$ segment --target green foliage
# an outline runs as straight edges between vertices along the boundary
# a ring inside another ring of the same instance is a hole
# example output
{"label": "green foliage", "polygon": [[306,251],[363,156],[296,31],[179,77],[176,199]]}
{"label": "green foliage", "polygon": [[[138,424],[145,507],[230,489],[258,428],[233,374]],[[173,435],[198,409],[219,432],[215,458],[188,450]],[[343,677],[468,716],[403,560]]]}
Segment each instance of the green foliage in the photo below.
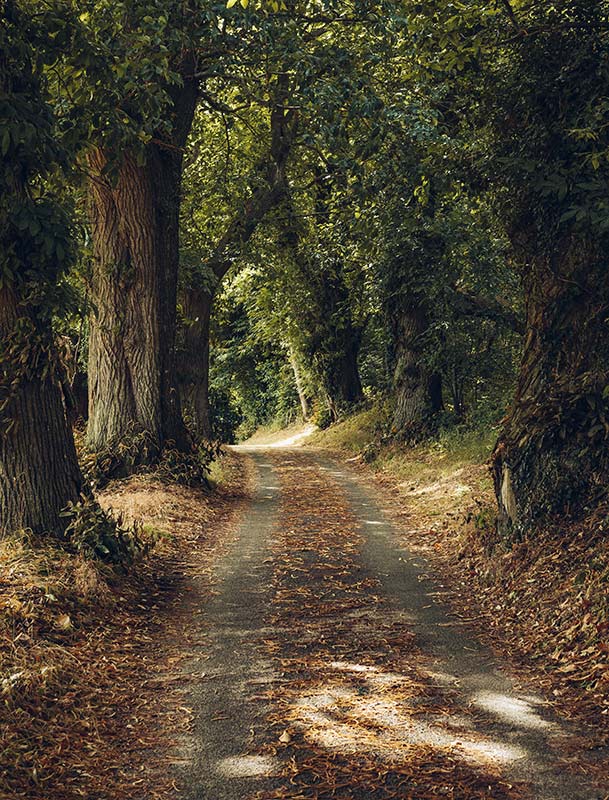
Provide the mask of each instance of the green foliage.
{"label": "green foliage", "polygon": [[102,487],[111,479],[122,477],[137,471],[158,460],[158,447],[149,433],[133,428],[115,447],[104,450],[100,449],[95,451],[88,450],[83,436],[77,435],[77,442],[79,449],[80,460],[84,474],[90,483],[98,488]]}
{"label": "green foliage", "polygon": [[235,403],[230,393],[227,388],[213,384],[210,390],[209,397],[211,412],[211,424],[214,439],[220,442],[228,444],[234,444],[236,440],[237,431],[244,421],[243,415],[239,408]]}
{"label": "green foliage", "polygon": [[[264,276],[253,270],[246,270],[236,277],[218,299],[212,335],[211,398],[221,396],[225,420],[237,424],[230,434],[245,439],[260,426],[280,418],[286,425],[294,418],[298,401],[294,385],[294,379],[287,357],[286,344],[272,334],[274,327],[270,319],[259,316],[257,289]],[[215,409],[211,419],[218,424],[218,413]]]}
{"label": "green foliage", "polygon": [[[533,299],[544,293],[531,277],[541,268],[569,284],[565,302],[579,302],[588,289],[560,274],[566,254],[586,253],[591,273],[604,275],[609,234],[609,134],[607,1],[563,0],[548,3],[373,2],[268,3],[86,0],[46,3],[7,0],[0,28],[0,288],[18,289],[16,334],[1,343],[3,405],[20,380],[58,367],[43,329],[50,322],[71,341],[81,364],[86,347],[85,307],[89,307],[90,233],[77,189],[95,152],[103,154],[101,176],[110,185],[125,153],[142,163],[153,155],[183,152],[176,109],[182,90],[191,85],[199,100],[184,159],[180,283],[217,296],[213,322],[210,390],[214,436],[230,441],[272,421],[296,419],[304,402],[321,428],[362,401],[384,407],[388,420],[400,353],[408,346],[419,373],[442,378],[444,411],[435,422],[441,439],[496,425],[513,395],[522,342],[512,323],[523,316],[523,287]],[[113,450],[84,458],[96,482],[156,463],[161,476],[189,483],[204,482],[215,449],[180,456],[170,448],[159,454],[149,436],[133,429]],[[538,422],[557,436],[573,421],[594,450],[605,435],[605,374],[599,365],[594,392],[581,385],[545,401]],[[295,130],[283,168],[281,201],[249,226],[254,201],[277,174],[277,132],[272,123],[279,108],[289,114]],[[413,308],[421,313],[422,329],[407,343],[403,320]],[[349,357],[352,369],[353,397],[344,385]],[[182,333],[197,321],[181,317]]]}
{"label": "green foliage", "polygon": [[127,476],[136,473],[152,472],[162,479],[192,486],[207,485],[210,465],[220,454],[220,443],[216,441],[201,443],[189,453],[182,452],[168,445],[160,454],[157,445],[149,433],[133,428],[115,447],[104,450],[90,451],[87,447],[82,434],[77,433],[77,440],[82,468],[90,483],[99,488],[105,486],[110,480]]}
{"label": "green foliage", "polygon": [[149,545],[142,537],[141,532],[136,528],[130,529],[123,527],[121,521],[114,519],[93,500],[84,500],[71,504],[61,514],[69,521],[66,527],[65,536],[68,545],[86,558],[117,564],[129,564],[139,556],[144,554]]}
{"label": "green foliage", "polygon": [[222,454],[220,441],[201,442],[193,453],[187,454],[168,446],[164,449],[160,459],[154,470],[155,474],[162,479],[188,486],[209,486],[210,465]]}
{"label": "green foliage", "polygon": [[58,178],[69,162],[69,154],[60,142],[58,118],[53,112],[47,68],[57,59],[70,28],[71,17],[67,6],[59,3],[36,14],[26,12],[22,6],[10,1],[4,3],[4,14],[0,30],[0,199],[0,286],[19,286],[21,294],[35,305],[46,309],[47,316],[61,298],[57,288],[58,281],[74,259],[70,221],[51,190],[52,181]]}

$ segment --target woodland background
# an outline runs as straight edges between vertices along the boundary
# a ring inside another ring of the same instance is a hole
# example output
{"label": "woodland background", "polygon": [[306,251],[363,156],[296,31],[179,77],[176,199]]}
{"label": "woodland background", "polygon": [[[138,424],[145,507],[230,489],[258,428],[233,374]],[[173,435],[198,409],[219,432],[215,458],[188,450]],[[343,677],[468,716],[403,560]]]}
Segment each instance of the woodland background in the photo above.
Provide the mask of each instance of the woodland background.
{"label": "woodland background", "polygon": [[[152,663],[182,619],[169,603],[179,569],[192,570],[193,518],[205,521],[204,553],[212,553],[218,526],[233,514],[247,480],[220,445],[307,420],[322,429],[311,442],[341,450],[393,481],[397,509],[413,508],[466,613],[479,616],[504,649],[531,661],[558,702],[572,702],[602,730],[609,696],[609,550],[606,533],[609,456],[609,2],[584,0],[463,2],[444,0],[221,0],[0,0],[0,636],[2,755],[11,783],[6,797],[49,797],[49,787],[60,784],[69,798],[106,791],[102,764],[124,763],[137,744],[117,732],[116,709],[150,720],[137,664]],[[126,512],[145,502],[183,514],[150,523],[110,514],[108,498]],[[136,797],[126,767],[112,776],[114,797]],[[476,498],[468,507],[457,498],[454,475]]]}

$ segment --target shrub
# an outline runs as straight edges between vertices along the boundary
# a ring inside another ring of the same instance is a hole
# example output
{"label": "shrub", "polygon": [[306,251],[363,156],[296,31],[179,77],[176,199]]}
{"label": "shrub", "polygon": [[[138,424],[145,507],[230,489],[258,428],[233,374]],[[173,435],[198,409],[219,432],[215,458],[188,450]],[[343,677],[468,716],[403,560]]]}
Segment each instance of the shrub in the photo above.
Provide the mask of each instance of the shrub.
{"label": "shrub", "polygon": [[77,503],[71,503],[61,514],[69,520],[65,532],[67,546],[87,559],[98,560],[115,564],[129,564],[148,549],[149,545],[142,536],[141,530],[137,527],[130,529],[122,526],[121,520],[116,520],[101,508],[94,499],[84,499]]}

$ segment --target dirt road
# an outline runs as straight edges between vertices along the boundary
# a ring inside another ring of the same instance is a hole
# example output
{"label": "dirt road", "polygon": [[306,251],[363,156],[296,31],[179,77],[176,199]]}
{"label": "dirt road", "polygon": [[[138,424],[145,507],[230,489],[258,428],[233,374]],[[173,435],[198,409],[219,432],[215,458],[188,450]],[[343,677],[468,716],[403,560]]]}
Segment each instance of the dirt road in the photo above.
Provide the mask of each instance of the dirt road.
{"label": "dirt road", "polygon": [[201,622],[208,634],[201,654],[205,665],[188,698],[196,713],[195,734],[188,747],[183,800],[219,800],[329,798],[495,799],[596,800],[609,796],[609,785],[595,788],[569,766],[577,763],[577,733],[567,721],[556,719],[543,699],[518,686],[469,631],[434,599],[434,584],[422,560],[397,547],[393,528],[366,489],[341,465],[312,450],[254,449],[244,455],[254,460],[259,479],[255,495],[236,536],[217,568],[215,598],[204,608]]}

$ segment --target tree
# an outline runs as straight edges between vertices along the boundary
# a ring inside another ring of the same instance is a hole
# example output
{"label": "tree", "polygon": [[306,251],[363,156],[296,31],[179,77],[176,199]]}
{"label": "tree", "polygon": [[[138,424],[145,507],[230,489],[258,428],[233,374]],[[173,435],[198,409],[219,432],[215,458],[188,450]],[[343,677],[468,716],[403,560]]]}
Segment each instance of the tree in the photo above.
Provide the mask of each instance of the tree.
{"label": "tree", "polygon": [[[353,299],[350,290],[344,255],[341,251],[342,242],[330,220],[328,197],[324,197],[323,208],[313,212],[314,224],[306,224],[292,200],[286,199],[283,215],[280,219],[279,241],[283,256],[283,267],[286,271],[282,295],[283,301],[290,307],[293,328],[297,329],[292,345],[309,365],[333,421],[337,420],[341,414],[364,399],[358,364],[358,357],[365,323],[355,321]],[[312,203],[319,202],[319,184]],[[294,297],[294,289],[299,283],[300,290]],[[333,232],[328,235],[325,225]]]}
{"label": "tree", "polygon": [[179,251],[178,230],[182,153],[194,111],[197,93],[195,77],[185,69],[181,87],[171,91],[174,117],[172,134],[159,143],[148,143],[142,153],[126,152],[113,179],[103,176],[109,162],[104,149],[97,149],[89,155],[89,165],[94,175],[90,187],[91,223],[94,246],[92,289],[94,304],[89,345],[89,410],[88,443],[95,450],[111,447],[128,433],[142,431],[150,438],[157,455],[169,441],[183,451],[189,448],[188,436],[182,419],[174,372],[175,316]]}
{"label": "tree", "polygon": [[493,127],[495,150],[507,167],[499,170],[498,182],[512,194],[509,207],[499,195],[527,299],[527,323],[524,352],[513,406],[495,451],[493,466],[502,532],[518,534],[557,513],[578,512],[604,492],[609,472],[607,453],[608,414],[609,296],[608,248],[609,209],[604,188],[609,173],[606,90],[608,79],[607,3],[591,4],[574,0],[531,9],[511,22],[519,28],[505,49],[506,62],[500,78],[499,101]]}
{"label": "tree", "polygon": [[[233,208],[227,211],[224,228],[200,237],[209,241],[197,245],[206,253],[196,280],[190,276],[183,295],[183,307],[187,321],[185,333],[186,357],[182,361],[188,368],[182,369],[191,411],[199,434],[205,436],[210,433],[208,393],[208,332],[213,296],[229,269],[239,262],[246,244],[270,211],[280,203],[288,185],[287,170],[288,155],[293,163],[320,135],[342,127],[360,113],[369,89],[364,76],[372,45],[381,53],[382,23],[371,3],[348,13],[343,9],[320,7],[315,14],[296,4],[283,12],[255,19],[260,31],[257,47],[266,55],[238,76],[221,97],[205,95],[204,100],[210,110],[222,115],[229,149],[233,127],[255,108],[264,119],[267,106],[271,108],[271,145],[267,152],[260,154],[246,180],[248,192],[231,189],[236,198]],[[359,382],[353,348],[355,340],[345,329],[345,361],[350,360],[352,382]],[[345,391],[350,400],[361,397],[361,386],[337,386],[336,391]],[[371,43],[365,34],[375,34],[377,40]],[[257,151],[257,141],[244,149]],[[200,203],[209,211],[207,198]],[[333,375],[328,364],[327,375]],[[205,177],[196,184],[205,184]]]}
{"label": "tree", "polygon": [[183,312],[186,319],[182,357],[181,382],[186,394],[196,436],[207,440],[213,437],[209,400],[209,345],[211,313],[214,299],[227,273],[243,254],[244,249],[262,221],[280,202],[287,189],[287,164],[297,132],[298,116],[295,110],[287,105],[287,85],[284,76],[280,76],[271,90],[270,99],[269,128],[267,149],[259,158],[248,177],[249,191],[202,263],[190,271],[181,294]]}
{"label": "tree", "polygon": [[440,0],[414,8],[407,27],[416,51],[412,64],[415,75],[435,76],[451,86],[450,112],[470,142],[471,160],[478,160],[478,173],[512,244],[512,261],[522,281],[526,299],[525,345],[514,401],[492,459],[501,530],[508,538],[545,523],[554,515],[583,510],[606,486],[607,334],[605,319],[609,289],[606,256],[609,225],[604,187],[607,179],[607,4],[568,0],[539,4],[502,3],[458,8]]}
{"label": "tree", "polygon": [[5,0],[0,28],[0,181],[0,532],[5,533],[26,527],[37,533],[62,531],[66,524],[60,514],[70,502],[77,502],[86,491],[64,405],[58,362],[50,323],[54,309],[62,299],[61,278],[70,263],[72,248],[69,221],[44,182],[66,163],[66,153],[59,142],[45,79],[45,66],[52,63],[72,36],[69,10],[60,4],[33,15],[11,0]]}
{"label": "tree", "polygon": [[151,16],[147,3],[137,4],[128,10],[94,3],[84,16],[95,38],[104,45],[107,69],[92,89],[98,108],[87,134],[91,144],[86,155],[93,254],[90,287],[92,296],[89,345],[89,414],[87,440],[93,450],[111,449],[127,435],[140,435],[144,444],[142,458],[157,457],[168,443],[184,451],[191,445],[183,420],[176,385],[174,356],[179,245],[179,215],[183,152],[192,122],[199,91],[199,72],[206,67],[193,40],[198,34],[206,46],[213,23],[204,24],[202,8],[186,9],[181,4],[166,2],[160,15]]}

